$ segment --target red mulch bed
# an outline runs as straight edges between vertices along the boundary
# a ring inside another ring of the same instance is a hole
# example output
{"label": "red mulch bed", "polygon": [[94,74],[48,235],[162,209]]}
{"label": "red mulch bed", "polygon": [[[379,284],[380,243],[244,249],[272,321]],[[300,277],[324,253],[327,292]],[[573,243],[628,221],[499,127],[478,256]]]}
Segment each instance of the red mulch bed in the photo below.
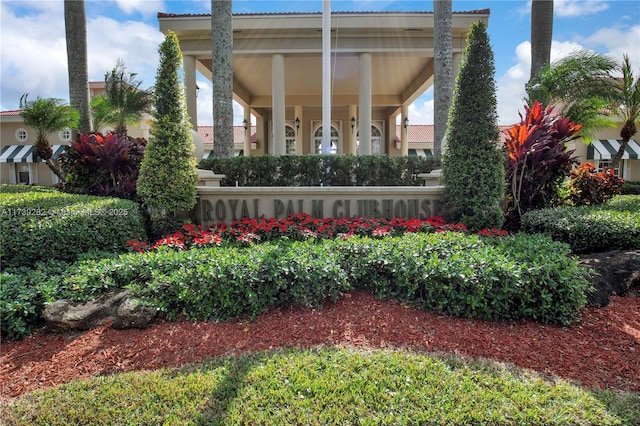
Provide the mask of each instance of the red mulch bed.
{"label": "red mulch bed", "polygon": [[585,386],[640,391],[640,297],[613,297],[610,305],[603,309],[587,308],[582,311],[581,322],[566,328],[540,324],[530,321],[508,322],[490,322],[446,317],[437,313],[414,310],[392,301],[379,301],[366,292],[354,292],[318,310],[298,308],[268,311],[253,322],[204,323],[162,321],[145,330],[113,330],[107,325],[81,333],[69,334],[53,334],[40,330],[22,341],[2,343],[0,362],[0,397],[10,398],[35,389],[64,383],[76,379],[127,371],[178,366],[202,361],[212,356],[264,350],[278,347],[330,345],[381,348],[409,348],[421,351],[453,352],[473,357],[489,358],[580,382]]}

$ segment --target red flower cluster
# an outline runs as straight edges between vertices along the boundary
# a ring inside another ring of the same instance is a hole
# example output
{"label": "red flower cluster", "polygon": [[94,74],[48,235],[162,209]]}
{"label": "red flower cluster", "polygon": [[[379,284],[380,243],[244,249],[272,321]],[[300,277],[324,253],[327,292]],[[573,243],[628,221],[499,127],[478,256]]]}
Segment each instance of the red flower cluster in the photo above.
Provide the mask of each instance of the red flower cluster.
{"label": "red flower cluster", "polygon": [[[428,232],[444,232],[448,231],[467,232],[465,224],[447,224],[442,217],[434,216],[423,219],[409,219],[395,218],[390,220],[382,218],[330,218],[316,219],[305,213],[290,216],[285,219],[263,218],[255,219],[243,218],[229,225],[221,222],[213,225],[207,230],[191,224],[184,225],[182,230],[159,240],[152,245],[135,241],[127,242],[133,251],[142,252],[163,247],[168,247],[181,250],[192,248],[219,245],[225,242],[246,245],[259,241],[268,241],[284,238],[299,241],[313,239],[338,238],[346,239],[356,235],[383,238],[389,236],[398,236],[405,233]],[[505,231],[493,229],[480,231],[482,236],[505,236]]]}

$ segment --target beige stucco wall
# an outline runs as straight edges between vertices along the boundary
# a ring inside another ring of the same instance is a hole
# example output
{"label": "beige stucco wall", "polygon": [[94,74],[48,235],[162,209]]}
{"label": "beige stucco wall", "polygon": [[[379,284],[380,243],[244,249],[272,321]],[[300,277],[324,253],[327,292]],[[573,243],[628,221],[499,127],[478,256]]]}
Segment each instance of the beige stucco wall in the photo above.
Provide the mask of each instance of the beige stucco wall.
{"label": "beige stucco wall", "polygon": [[424,218],[441,215],[441,199],[444,188],[440,186],[402,187],[209,187],[199,186],[198,191],[198,203],[190,215],[196,223],[206,227],[218,222],[230,223],[243,217],[254,218],[264,217],[282,219],[292,214],[305,213],[317,218],[367,217],[402,218]]}
{"label": "beige stucco wall", "polygon": [[[623,160],[623,169],[622,174],[625,180],[630,181],[640,181],[640,160],[631,159],[627,160]],[[593,164],[598,161],[591,160],[587,160],[588,145],[580,140],[569,145],[569,149],[575,149],[575,154],[573,154],[579,158],[580,163],[589,162]],[[622,127],[622,122],[615,127],[598,130],[595,135],[597,139],[620,139],[620,131]],[[637,141],[640,139],[640,134],[637,134],[632,138]]]}
{"label": "beige stucco wall", "polygon": [[[49,186],[56,184],[57,180],[55,176],[48,166],[42,162],[38,163],[8,163],[0,162],[0,184],[16,183],[17,175],[18,170],[26,171],[30,167],[31,177],[30,184]],[[0,117],[0,150],[8,145],[33,145],[36,139],[35,130],[24,124],[19,116],[7,116],[5,117]],[[132,137],[142,137],[148,139],[151,120],[150,116],[146,116],[136,125],[128,125],[128,135]],[[55,132],[50,135],[48,139],[51,145],[67,145],[71,142],[61,140],[61,132]],[[27,139],[23,141],[17,139],[16,133],[19,129],[23,129],[27,131]],[[109,128],[103,128],[103,133],[112,130]]]}

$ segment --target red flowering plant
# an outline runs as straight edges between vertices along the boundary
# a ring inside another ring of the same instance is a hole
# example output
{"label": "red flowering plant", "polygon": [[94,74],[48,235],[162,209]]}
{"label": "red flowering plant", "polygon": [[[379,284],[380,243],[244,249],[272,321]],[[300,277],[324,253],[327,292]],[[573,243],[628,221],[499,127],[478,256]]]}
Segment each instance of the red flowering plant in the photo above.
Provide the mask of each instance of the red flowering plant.
{"label": "red flowering plant", "polygon": [[[356,235],[380,238],[420,232],[468,232],[464,224],[447,224],[440,216],[434,216],[423,219],[346,218],[332,219],[331,218],[315,219],[307,214],[296,214],[283,219],[263,218],[257,219],[243,218],[228,225],[224,223],[216,223],[206,230],[201,226],[187,224],[179,231],[163,238],[150,245],[136,241],[128,241],[131,251],[143,252],[147,250],[155,250],[162,247],[180,250],[226,244],[236,244],[246,246],[263,241],[271,241],[281,238],[300,241],[314,239],[340,238],[347,239]],[[493,229],[486,231],[486,236],[498,236],[507,235],[504,231]]]}

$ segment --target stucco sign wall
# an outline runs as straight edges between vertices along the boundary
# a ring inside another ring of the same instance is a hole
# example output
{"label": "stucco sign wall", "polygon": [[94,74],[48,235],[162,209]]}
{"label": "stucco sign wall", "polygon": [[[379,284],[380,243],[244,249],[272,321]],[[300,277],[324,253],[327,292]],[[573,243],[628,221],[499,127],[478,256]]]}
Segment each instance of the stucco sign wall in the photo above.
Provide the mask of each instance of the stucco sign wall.
{"label": "stucco sign wall", "polygon": [[441,215],[441,198],[444,187],[438,186],[430,187],[198,187],[198,202],[191,215],[196,223],[207,226],[217,222],[224,222],[228,224],[243,217],[254,218],[264,217],[281,219],[293,214],[306,213],[315,218],[381,217],[389,219],[396,218],[417,218],[424,219],[430,216]]}

